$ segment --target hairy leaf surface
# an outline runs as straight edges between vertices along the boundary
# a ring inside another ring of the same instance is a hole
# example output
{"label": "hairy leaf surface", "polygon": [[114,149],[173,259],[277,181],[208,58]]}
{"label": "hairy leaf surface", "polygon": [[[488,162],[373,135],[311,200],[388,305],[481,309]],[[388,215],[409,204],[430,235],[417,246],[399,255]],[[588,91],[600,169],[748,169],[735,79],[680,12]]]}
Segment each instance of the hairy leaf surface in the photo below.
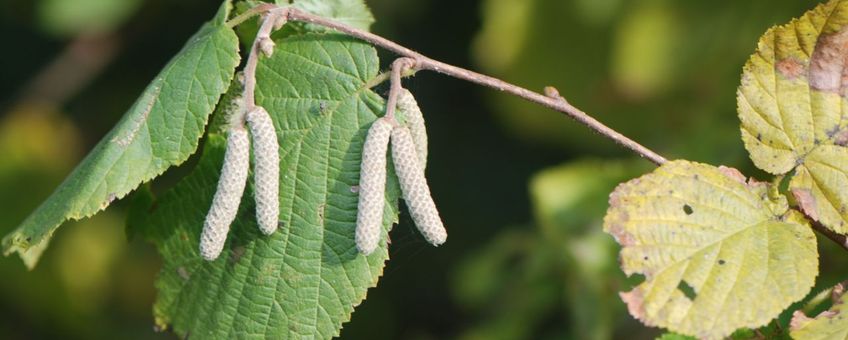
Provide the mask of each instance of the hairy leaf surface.
{"label": "hairy leaf surface", "polygon": [[296,0],[292,1],[288,0],[276,0],[277,4],[284,5],[291,2],[293,6],[317,15],[364,30],[368,30],[374,21],[374,17],[363,0]]}
{"label": "hairy leaf surface", "polygon": [[222,160],[224,142],[221,135],[212,134],[200,163],[192,173],[154,205],[152,215],[141,219],[135,227],[156,244],[165,261],[157,283],[159,294],[155,307],[157,325],[172,325],[178,335],[205,338],[328,338],[338,335],[343,322],[348,320],[354,307],[364,299],[368,288],[375,286],[387,258],[386,233],[397,215],[398,182],[390,170],[389,175],[382,240],[377,250],[369,256],[360,255],[355,248],[354,236],[361,151],[368,127],[384,109],[383,99],[363,86],[378,73],[378,60],[375,49],[366,44],[336,34],[310,34],[278,40],[273,57],[261,58],[257,73],[257,102],[269,112],[277,131],[280,145],[280,225],[278,231],[269,236],[262,235],[256,223],[252,180],[242,200],[239,215],[232,225],[224,251],[215,262],[202,261],[198,253],[199,235],[216,187]]}
{"label": "hairy leaf surface", "polygon": [[[152,82],[121,120],[99,143],[49,198],[14,231],[3,239],[3,251],[6,255],[17,251],[32,268],[42,247],[35,247],[48,239],[55,229],[68,219],[79,219],[90,216],[105,208],[114,200],[123,197],[142,183],[162,174],[169,167],[182,163],[196,150],[210,114],[228,85],[239,60],[237,38],[234,32],[224,24],[231,6],[227,0],[222,6],[215,18],[200,29]],[[40,250],[32,254],[26,253],[30,248]]]}
{"label": "hairy leaf surface", "polygon": [[827,227],[841,234],[848,233],[848,170],[848,122],[845,118],[848,92],[848,82],[843,81],[848,73],[846,66],[848,51],[848,1],[833,0],[823,4],[785,25],[775,27],[766,32],[760,40],[756,51],[745,65],[740,86],[737,93],[739,114],[743,139],[753,161],[760,168],[774,174],[784,174],[795,169],[796,175],[790,183],[790,189],[804,212]]}
{"label": "hairy leaf surface", "polygon": [[792,303],[804,297],[813,285],[817,274],[818,258],[815,236],[801,215],[789,209],[785,198],[769,192],[769,186],[762,182],[748,181],[735,169],[711,166],[687,161],[671,161],[649,174],[620,185],[611,196],[604,227],[622,246],[620,263],[626,274],[643,274],[646,280],[632,290],[621,295],[632,315],[647,324],[663,327],[679,333],[705,338],[722,338],[743,327],[756,328],[766,324]]}

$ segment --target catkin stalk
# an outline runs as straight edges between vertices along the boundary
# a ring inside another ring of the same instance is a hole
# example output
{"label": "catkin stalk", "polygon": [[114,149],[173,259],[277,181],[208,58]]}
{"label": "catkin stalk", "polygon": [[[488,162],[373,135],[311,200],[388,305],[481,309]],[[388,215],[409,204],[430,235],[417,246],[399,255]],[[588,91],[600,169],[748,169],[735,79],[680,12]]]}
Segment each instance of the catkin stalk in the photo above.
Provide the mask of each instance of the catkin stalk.
{"label": "catkin stalk", "polygon": [[426,168],[428,153],[428,143],[426,127],[422,112],[417,102],[411,92],[406,89],[402,89],[398,98],[398,108],[404,115],[406,123],[409,129],[421,162],[422,168]]}
{"label": "catkin stalk", "polygon": [[276,231],[279,219],[279,173],[280,169],[279,152],[279,146],[275,129],[272,121],[267,111],[258,106],[246,114],[245,119],[250,130],[253,143],[254,173],[254,189],[256,205],[256,216],[260,229],[264,234],[269,235]]}
{"label": "catkin stalk", "polygon": [[248,134],[244,127],[240,125],[234,125],[229,129],[226,149],[221,173],[211,207],[206,217],[200,239],[199,251],[203,258],[210,261],[216,259],[222,251],[230,226],[236,216],[240,202],[247,180],[249,165],[249,149],[250,145]]}
{"label": "catkin stalk", "polygon": [[385,118],[376,120],[369,129],[363,146],[359,187],[359,195],[357,219],[355,234],[355,240],[358,251],[366,255],[372,253],[376,248],[380,239],[385,201],[386,169],[388,144],[393,125]]}
{"label": "catkin stalk", "polygon": [[397,127],[392,130],[391,139],[393,160],[403,196],[414,222],[419,230],[428,242],[436,246],[440,245],[446,241],[447,233],[431,196],[422,165],[411,134],[407,127]]}

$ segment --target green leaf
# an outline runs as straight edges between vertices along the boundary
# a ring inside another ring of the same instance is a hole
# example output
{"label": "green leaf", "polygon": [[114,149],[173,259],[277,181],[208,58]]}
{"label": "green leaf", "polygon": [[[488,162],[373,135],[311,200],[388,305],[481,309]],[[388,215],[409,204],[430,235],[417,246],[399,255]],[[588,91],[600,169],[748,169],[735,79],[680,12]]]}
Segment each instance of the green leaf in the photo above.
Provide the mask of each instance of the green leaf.
{"label": "green leaf", "polygon": [[646,324],[667,328],[672,331],[701,338],[716,338],[728,336],[738,327],[756,328],[766,324],[792,303],[801,299],[809,292],[817,275],[818,258],[815,236],[800,213],[789,209],[785,197],[774,195],[767,184],[751,180],[747,181],[736,169],[712,166],[686,161],[671,161],[649,174],[622,184],[612,193],[604,227],[623,247],[620,255],[622,268],[629,275],[637,273],[644,275],[645,281],[632,290],[621,295],[632,315]]}
{"label": "green leaf", "polygon": [[123,197],[142,183],[161,174],[170,167],[184,162],[196,149],[209,115],[227,87],[239,60],[237,38],[234,32],[224,25],[230,9],[230,2],[225,2],[213,21],[203,26],[152,82],[121,120],[99,143],[49,198],[14,231],[3,239],[3,251],[6,256],[15,251],[27,258],[28,266],[32,267],[38,257],[27,253],[28,249],[45,241],[66,220],[88,217],[107,207],[112,201]]}
{"label": "green leaf", "polygon": [[[358,196],[355,192],[358,181],[362,146],[368,127],[384,109],[384,100],[364,86],[377,74],[379,65],[375,49],[364,43],[336,34],[310,34],[278,40],[273,57],[260,59],[257,74],[257,101],[270,113],[279,136],[281,163],[280,183],[281,229],[268,237],[258,231],[251,183],[243,198],[238,218],[233,224],[222,256],[212,262],[203,261],[198,254],[199,235],[216,187],[225,141],[218,135],[210,135],[201,161],[193,172],[155,204],[153,213],[133,227],[155,243],[165,262],[156,284],[159,294],[154,309],[158,326],[172,325],[178,335],[205,338],[328,338],[338,335],[342,323],[348,320],[355,306],[365,298],[367,289],[376,285],[389,254],[384,241],[378,250],[366,257],[356,252],[354,234]],[[398,190],[395,175],[390,172],[384,221],[386,233],[396,219]]]}
{"label": "green leaf", "polygon": [[844,285],[840,284],[834,287],[833,306],[828,310],[823,312],[811,319],[799,311],[795,312],[791,321],[790,334],[793,339],[800,340],[817,340],[840,339],[848,339],[848,316],[842,313],[846,310],[846,302],[848,302],[848,295],[844,294]]}
{"label": "green leaf", "polygon": [[[374,22],[374,18],[366,4],[361,0],[294,0],[292,3],[293,6],[323,17],[357,28],[365,30],[369,30],[370,26]],[[285,5],[289,3],[289,0],[276,0],[277,4]]]}
{"label": "green leaf", "polygon": [[844,109],[848,86],[843,84],[844,56],[848,51],[848,1],[833,0],[814,9],[785,25],[772,28],[763,35],[754,54],[745,65],[738,93],[738,107],[743,140],[756,166],[773,174],[783,174],[795,169],[797,175],[790,183],[790,188],[801,208],[807,215],[840,234],[848,233],[848,190],[848,150],[844,147],[848,139],[848,123]]}

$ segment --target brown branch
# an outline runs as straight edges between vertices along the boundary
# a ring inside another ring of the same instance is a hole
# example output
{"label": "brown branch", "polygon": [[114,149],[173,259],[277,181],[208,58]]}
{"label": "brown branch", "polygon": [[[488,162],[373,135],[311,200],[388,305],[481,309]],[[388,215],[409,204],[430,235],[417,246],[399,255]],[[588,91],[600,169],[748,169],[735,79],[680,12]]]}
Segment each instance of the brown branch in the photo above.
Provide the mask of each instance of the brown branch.
{"label": "brown branch", "polygon": [[[270,40],[270,32],[274,29],[278,29],[288,20],[304,22],[326,27],[386,49],[402,56],[393,63],[390,77],[391,87],[387,104],[386,116],[393,117],[398,93],[401,87],[400,79],[406,70],[430,70],[509,93],[565,114],[580,123],[658,165],[664,164],[668,161],[662,156],[605,125],[569,103],[553,86],[544,87],[544,95],[498,79],[432,59],[392,41],[375,34],[365,31],[290,7],[280,7],[269,4],[263,4],[251,9],[228,22],[228,26],[233,27],[255,15],[263,13],[263,20],[245,66],[245,100],[249,109],[254,106],[255,72],[262,39],[266,38]],[[838,234],[811,219],[812,228],[833,241],[848,251],[848,236]]]}
{"label": "brown branch", "polygon": [[288,8],[287,16],[289,20],[305,22],[327,27],[378,46],[415,61],[413,68],[421,70],[429,70],[489,87],[518,96],[532,102],[537,103],[567,115],[573,119],[658,165],[665,163],[666,159],[655,152],[612,129],[570,104],[562,98],[552,98],[501,80],[448,64],[432,59],[392,41],[372,33],[365,31],[293,8]]}
{"label": "brown branch", "polygon": [[[667,160],[655,152],[612,129],[570,104],[560,96],[547,96],[498,79],[432,59],[392,41],[372,33],[352,27],[291,7],[282,7],[264,4],[253,8],[231,20],[227,25],[232,27],[259,13],[263,13],[263,20],[256,38],[250,52],[244,69],[245,77],[244,99],[248,110],[254,106],[255,76],[259,50],[264,50],[261,45],[267,36],[266,44],[270,42],[270,32],[290,20],[314,24],[332,29],[391,51],[406,58],[399,59],[410,68],[421,70],[429,70],[506,92],[566,114],[573,119],[658,165],[664,164]],[[389,112],[393,112],[390,95]],[[400,86],[398,81],[393,81],[393,86]],[[400,75],[400,72],[393,72],[393,76]]]}
{"label": "brown branch", "polygon": [[848,236],[837,233],[827,228],[817,221],[814,220],[807,215],[806,216],[811,222],[811,227],[816,231],[825,236],[831,240],[844,249],[848,251]]}
{"label": "brown branch", "polygon": [[257,33],[248,55],[244,68],[244,84],[243,97],[245,105],[245,112],[249,112],[255,108],[256,69],[260,52],[269,55],[273,52],[273,41],[270,37],[271,32],[285,23],[288,8],[279,8],[272,6],[260,6],[264,9],[268,9],[262,16],[260,27]]}
{"label": "brown branch", "polygon": [[394,115],[399,94],[402,89],[402,76],[405,70],[413,66],[414,64],[415,60],[408,58],[397,58],[392,64],[391,70],[390,87],[387,103],[387,107],[385,116],[395,122]]}

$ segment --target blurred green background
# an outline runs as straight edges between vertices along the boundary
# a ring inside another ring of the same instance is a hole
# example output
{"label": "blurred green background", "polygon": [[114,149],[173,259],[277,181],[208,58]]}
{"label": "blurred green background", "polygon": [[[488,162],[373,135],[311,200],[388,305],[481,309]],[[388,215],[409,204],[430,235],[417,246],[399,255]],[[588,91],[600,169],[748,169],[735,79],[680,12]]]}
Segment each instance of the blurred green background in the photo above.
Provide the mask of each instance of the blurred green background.
{"label": "blurred green background", "polygon": [[[616,293],[633,286],[617,267],[617,244],[600,230],[608,194],[617,183],[651,170],[651,165],[557,113],[487,89],[431,73],[421,73],[405,84],[415,93],[428,121],[431,151],[428,172],[431,187],[452,238],[437,250],[424,242],[405,213],[392,233],[391,259],[380,282],[342,330],[342,339],[650,339],[662,333],[642,326],[628,316]],[[552,84],[574,105],[665,156],[739,167],[745,173],[764,178],[750,163],[740,141],[735,106],[735,91],[743,64],[767,28],[799,16],[817,2],[758,0],[747,1],[595,0],[367,0],[378,20],[371,30],[437,59],[487,73],[537,91]],[[4,32],[0,66],[0,228],[3,235],[26,217],[121,116],[145,86],[194,31],[217,10],[217,1],[113,0],[0,0],[0,31]],[[150,308],[155,296],[153,281],[161,261],[151,246],[124,236],[126,199],[93,218],[61,227],[37,268],[29,273],[16,258],[0,258],[0,339],[169,339],[174,335],[154,331]],[[824,239],[820,244],[822,269],[817,290],[845,279],[838,270],[848,264],[846,255]],[[154,185],[165,189],[186,173],[186,166],[171,170]]]}

